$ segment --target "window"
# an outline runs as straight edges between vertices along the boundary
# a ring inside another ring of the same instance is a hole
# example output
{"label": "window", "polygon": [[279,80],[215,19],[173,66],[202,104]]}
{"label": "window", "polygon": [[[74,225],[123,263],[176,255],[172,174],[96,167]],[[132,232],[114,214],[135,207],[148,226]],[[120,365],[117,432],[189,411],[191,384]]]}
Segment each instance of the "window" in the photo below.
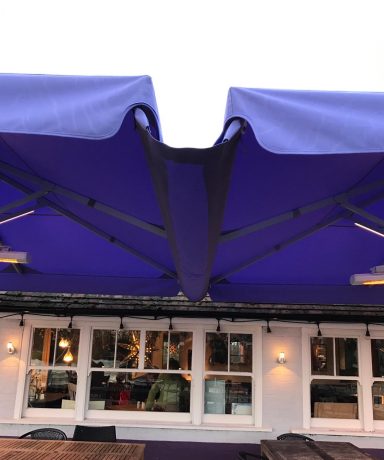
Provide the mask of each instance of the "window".
{"label": "window", "polygon": [[79,339],[79,329],[40,328],[34,328],[32,332],[32,338],[27,387],[28,385],[28,397],[27,408],[50,409],[74,409],[76,391],[77,375],[77,366]]}
{"label": "window", "polygon": [[92,336],[91,369],[91,377],[88,410],[102,410],[166,412],[181,412],[188,413],[190,409],[190,395],[192,356],[192,332],[129,330],[99,330],[95,329]]}
{"label": "window", "polygon": [[349,419],[359,419],[358,406],[358,380],[352,377],[358,377],[359,373],[358,367],[357,338],[352,338],[311,337],[311,367],[312,379],[310,387],[311,409],[311,417],[318,418]]}
{"label": "window", "polygon": [[252,415],[252,334],[217,333],[209,332],[206,334],[205,355],[205,371],[204,414],[212,414]]}

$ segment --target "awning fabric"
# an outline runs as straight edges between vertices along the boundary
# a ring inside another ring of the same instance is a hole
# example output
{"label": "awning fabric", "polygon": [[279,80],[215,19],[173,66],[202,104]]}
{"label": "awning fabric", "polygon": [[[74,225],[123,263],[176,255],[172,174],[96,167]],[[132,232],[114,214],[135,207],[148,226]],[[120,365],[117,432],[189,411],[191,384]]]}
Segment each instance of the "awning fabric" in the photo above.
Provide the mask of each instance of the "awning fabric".
{"label": "awning fabric", "polygon": [[[384,239],[355,226],[354,222],[364,223],[379,230],[384,226],[384,94],[307,91],[265,90],[230,88],[224,130],[216,144],[206,149],[176,149],[163,144],[152,83],[149,77],[95,77],[28,75],[0,75],[0,242],[14,251],[26,251],[30,260],[26,265],[0,263],[0,291],[12,291],[171,296],[181,290],[192,300],[200,300],[208,293],[216,301],[275,303],[301,303],[384,304],[384,287],[350,286],[349,281],[351,274],[368,272],[371,267],[384,264]],[[4,220],[33,209],[35,213],[1,224]]]}

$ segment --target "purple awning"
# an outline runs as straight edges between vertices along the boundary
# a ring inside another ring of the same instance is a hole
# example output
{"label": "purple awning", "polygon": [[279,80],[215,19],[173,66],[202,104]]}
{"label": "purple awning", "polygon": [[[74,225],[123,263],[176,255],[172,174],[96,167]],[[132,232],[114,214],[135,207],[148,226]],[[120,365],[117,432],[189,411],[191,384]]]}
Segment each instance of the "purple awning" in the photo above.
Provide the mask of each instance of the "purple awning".
{"label": "purple awning", "polygon": [[[384,226],[384,94],[307,91],[287,91],[232,88],[229,93],[225,129],[216,145],[206,149],[174,149],[162,143],[154,93],[149,77],[92,77],[0,75],[0,221],[33,209],[33,214],[0,225],[0,243],[16,251],[27,251],[30,261],[25,265],[0,264],[0,290],[172,296],[181,290],[192,300],[199,300],[208,292],[215,300],[277,303],[325,303],[382,304],[384,287],[349,286],[349,277],[384,263],[384,239],[355,227],[355,220],[379,229]],[[138,113],[144,114],[145,126],[138,122]],[[227,141],[226,133],[239,125]]]}

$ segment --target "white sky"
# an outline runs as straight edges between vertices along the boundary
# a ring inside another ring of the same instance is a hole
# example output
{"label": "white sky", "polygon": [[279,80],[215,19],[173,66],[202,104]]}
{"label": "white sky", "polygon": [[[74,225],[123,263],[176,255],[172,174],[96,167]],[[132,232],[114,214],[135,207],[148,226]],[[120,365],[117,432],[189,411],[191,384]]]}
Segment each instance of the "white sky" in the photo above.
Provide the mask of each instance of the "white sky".
{"label": "white sky", "polygon": [[0,72],[103,75],[150,75],[153,79],[162,127],[164,141],[173,146],[203,147],[212,145],[222,130],[227,93],[229,86],[270,88],[384,91],[384,0],[105,0],[0,0]]}

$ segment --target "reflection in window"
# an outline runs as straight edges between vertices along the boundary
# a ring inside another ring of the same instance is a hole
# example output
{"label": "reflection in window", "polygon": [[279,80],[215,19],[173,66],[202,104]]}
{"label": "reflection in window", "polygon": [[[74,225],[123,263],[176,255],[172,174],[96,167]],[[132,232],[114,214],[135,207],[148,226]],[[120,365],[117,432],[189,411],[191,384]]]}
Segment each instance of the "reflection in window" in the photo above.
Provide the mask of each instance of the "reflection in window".
{"label": "reflection in window", "polygon": [[76,388],[77,376],[76,366],[77,364],[80,331],[76,329],[34,328],[32,334],[32,343],[30,355],[30,364],[27,383],[28,391],[28,396],[27,407],[32,408],[67,408],[74,409],[75,399],[70,388],[73,384]]}
{"label": "reflection in window", "polygon": [[122,368],[137,368],[138,364],[140,344],[140,331],[130,330],[93,330],[92,353],[92,360],[91,367]]}
{"label": "reflection in window", "polygon": [[311,363],[312,375],[323,375],[354,376],[358,376],[358,366],[357,343],[357,339],[353,338],[335,338],[313,337],[311,339]]}
{"label": "reflection in window", "polygon": [[124,372],[112,372],[92,371],[91,378],[90,398],[88,408],[98,410],[143,411],[184,412],[189,412],[190,404],[190,387],[191,377],[189,374],[177,373],[166,373],[132,372],[128,373]]}
{"label": "reflection in window", "polygon": [[73,366],[77,364],[79,337],[79,329],[34,328],[32,336],[32,344],[30,360],[30,364],[33,366],[52,366],[54,362],[54,366]]}
{"label": "reflection in window", "polygon": [[[238,334],[216,333],[206,333],[206,353],[205,366],[207,371],[229,371],[252,372],[252,334]],[[228,346],[229,348],[229,357],[228,354]]]}
{"label": "reflection in window", "polygon": [[76,390],[77,375],[76,371],[54,370],[50,370],[32,369],[29,375],[28,394],[28,407],[37,408],[67,408],[74,409],[75,398]]}
{"label": "reflection in window", "polygon": [[162,331],[146,331],[145,356],[145,369],[170,369],[174,368],[171,364],[171,360],[178,362],[177,369],[184,370],[190,370],[192,363],[192,333],[188,332]]}
{"label": "reflection in window", "polygon": [[378,339],[372,339],[371,342],[372,367],[373,377],[384,377],[384,340]]}
{"label": "reflection in window", "polygon": [[372,396],[373,412],[373,416],[374,420],[384,420],[384,382],[380,381],[377,381],[373,383],[372,388]]}
{"label": "reflection in window", "polygon": [[357,382],[350,380],[334,380],[313,380],[310,387],[311,395],[311,416],[319,418],[358,419],[358,397]]}
{"label": "reflection in window", "polygon": [[252,378],[245,376],[234,376],[212,375],[205,376],[205,389],[204,412],[207,414],[223,414],[248,415],[252,415]]}

